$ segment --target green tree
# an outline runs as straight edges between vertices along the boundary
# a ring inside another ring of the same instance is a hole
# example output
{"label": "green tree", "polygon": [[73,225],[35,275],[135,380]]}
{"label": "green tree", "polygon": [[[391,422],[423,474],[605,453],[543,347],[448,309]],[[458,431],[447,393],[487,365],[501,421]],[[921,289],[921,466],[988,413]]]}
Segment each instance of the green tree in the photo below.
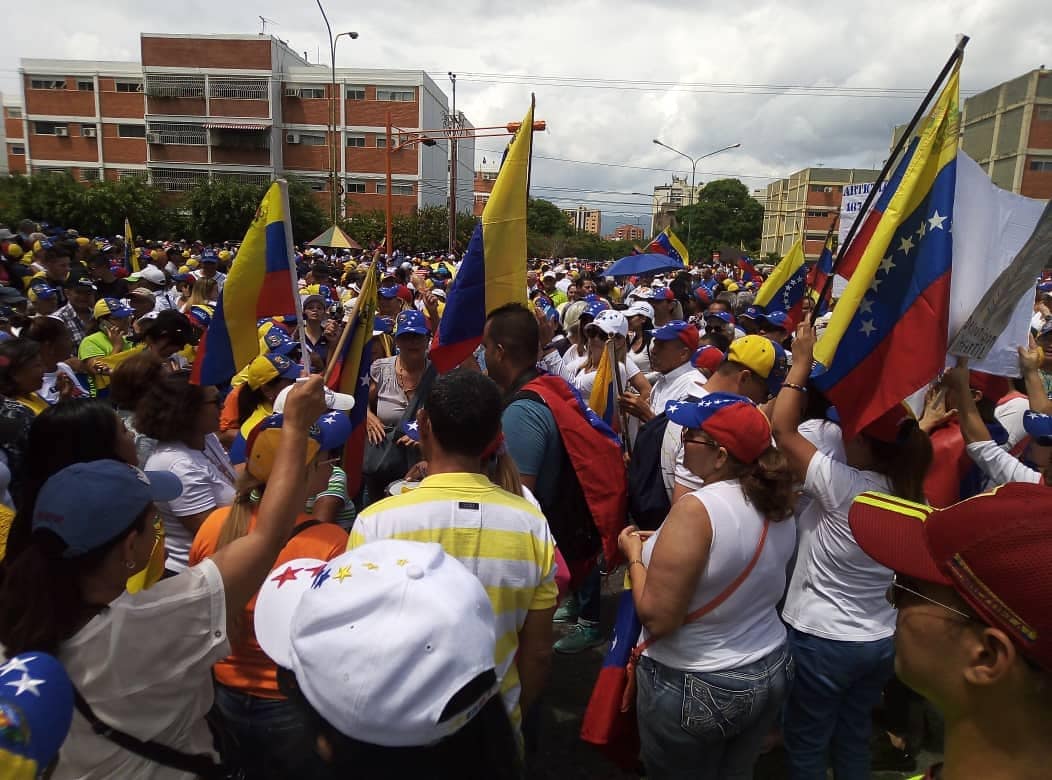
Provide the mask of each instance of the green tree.
{"label": "green tree", "polygon": [[703,258],[722,245],[739,246],[742,242],[747,246],[758,245],[762,230],[763,208],[750,194],[746,186],[736,179],[723,179],[710,182],[700,192],[696,203],[679,209],[676,213],[675,233],[686,244],[692,258]]}
{"label": "green tree", "polygon": [[290,178],[288,182],[288,192],[290,208],[290,214],[294,243],[301,245],[321,234],[329,225],[329,215],[321,207],[307,184],[298,179]]}
{"label": "green tree", "polygon": [[565,236],[571,234],[573,230],[563,212],[551,202],[541,199],[529,199],[527,206],[527,221],[528,231],[545,236]]}
{"label": "green tree", "polygon": [[251,223],[266,190],[263,186],[224,179],[217,179],[213,181],[201,181],[190,190],[181,204],[187,210],[188,228],[193,238],[208,242],[231,240],[240,240]]}

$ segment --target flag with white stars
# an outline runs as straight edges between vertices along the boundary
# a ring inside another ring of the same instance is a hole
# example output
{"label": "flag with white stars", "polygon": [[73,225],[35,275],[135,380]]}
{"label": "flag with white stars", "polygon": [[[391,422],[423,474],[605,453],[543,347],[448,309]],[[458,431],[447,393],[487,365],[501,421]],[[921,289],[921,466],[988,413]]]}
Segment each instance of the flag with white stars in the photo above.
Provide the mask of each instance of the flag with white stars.
{"label": "flag with white stars", "polygon": [[788,326],[791,330],[802,317],[802,304],[806,287],[807,269],[802,236],[781,260],[762,285],[755,296],[754,305],[763,307],[766,312],[783,311],[789,316]]}
{"label": "flag with white stars", "polygon": [[816,346],[813,380],[838,409],[846,437],[851,437],[893,405],[928,383],[943,368],[946,351],[951,269],[953,208],[959,128],[959,62],[931,111],[869,216],[856,241],[862,241],[858,264],[828,326]]}

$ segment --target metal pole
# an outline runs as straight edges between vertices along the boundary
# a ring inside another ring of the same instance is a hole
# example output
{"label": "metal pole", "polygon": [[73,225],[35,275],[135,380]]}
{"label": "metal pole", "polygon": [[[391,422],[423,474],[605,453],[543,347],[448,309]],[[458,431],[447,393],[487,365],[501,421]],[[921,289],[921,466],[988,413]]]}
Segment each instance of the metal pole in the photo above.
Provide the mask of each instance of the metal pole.
{"label": "metal pole", "polygon": [[331,90],[329,105],[329,119],[328,128],[330,203],[331,224],[336,225],[337,204],[336,206],[335,167],[335,110],[334,106],[335,96],[335,46],[330,23],[320,0],[316,1],[324,20],[330,44],[331,66]]}
{"label": "metal pole", "polygon": [[449,72],[449,76],[452,86],[452,104],[450,125],[451,129],[450,164],[450,187],[448,213],[448,253],[452,255],[455,251],[457,199],[458,136],[457,131],[459,122],[456,110],[456,73]]}
{"label": "metal pole", "polygon": [[393,250],[392,236],[393,228],[392,223],[393,219],[392,184],[392,135],[391,112],[389,108],[386,115],[386,145],[385,149],[386,175],[385,207],[386,215],[386,233],[385,252],[389,257]]}
{"label": "metal pole", "polygon": [[[701,158],[697,158],[692,161],[692,171],[691,188],[689,197],[688,206],[692,206],[695,189],[696,171],[696,167]],[[692,222],[690,213],[688,211],[687,230],[687,243],[689,246],[691,234],[691,222]]]}

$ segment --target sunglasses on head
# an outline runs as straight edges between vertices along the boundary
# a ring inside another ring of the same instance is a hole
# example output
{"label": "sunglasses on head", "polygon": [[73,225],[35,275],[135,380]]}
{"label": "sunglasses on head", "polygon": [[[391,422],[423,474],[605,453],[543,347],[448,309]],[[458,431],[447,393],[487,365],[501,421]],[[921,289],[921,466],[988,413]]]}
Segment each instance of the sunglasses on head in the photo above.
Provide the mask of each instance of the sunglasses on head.
{"label": "sunglasses on head", "polygon": [[903,575],[896,573],[886,593],[886,599],[892,607],[899,609],[903,594],[909,594],[931,604],[938,606],[967,620],[981,622],[978,618],[961,610],[943,603],[919,592],[919,583]]}

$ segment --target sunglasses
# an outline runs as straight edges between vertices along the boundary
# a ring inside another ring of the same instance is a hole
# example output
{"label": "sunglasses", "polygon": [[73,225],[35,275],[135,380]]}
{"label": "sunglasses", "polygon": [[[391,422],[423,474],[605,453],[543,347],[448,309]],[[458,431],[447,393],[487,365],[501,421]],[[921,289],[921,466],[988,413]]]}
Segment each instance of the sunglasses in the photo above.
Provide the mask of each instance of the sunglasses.
{"label": "sunglasses", "polygon": [[931,598],[918,591],[916,582],[895,573],[893,580],[886,593],[887,600],[892,607],[898,609],[902,593],[907,593],[915,597],[949,611],[969,621],[981,622],[975,616]]}

